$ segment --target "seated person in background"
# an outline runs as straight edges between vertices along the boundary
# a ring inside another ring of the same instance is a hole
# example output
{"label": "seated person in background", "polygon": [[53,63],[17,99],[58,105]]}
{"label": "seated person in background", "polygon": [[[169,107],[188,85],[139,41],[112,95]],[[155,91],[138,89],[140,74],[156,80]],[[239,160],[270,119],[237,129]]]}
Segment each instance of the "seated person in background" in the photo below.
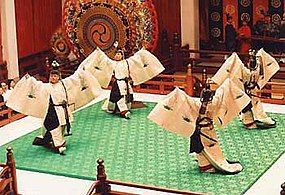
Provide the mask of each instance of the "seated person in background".
{"label": "seated person in background", "polygon": [[[5,102],[4,93],[4,91],[2,87],[0,89],[0,103],[1,103]],[[0,115],[0,120],[5,119],[9,118],[8,117],[8,115],[6,114],[2,115]],[[0,105],[0,111],[7,109],[7,106],[6,105],[2,105],[1,107]]]}
{"label": "seated person in background", "polygon": [[14,80],[13,79],[10,83],[10,90],[12,90],[15,86],[16,85]]}
{"label": "seated person in background", "polygon": [[260,16],[259,21],[258,19],[253,27],[253,34],[256,35],[263,36],[264,34],[265,17],[263,12],[258,16]]}
{"label": "seated person in background", "polygon": [[5,93],[8,89],[8,87],[6,83],[4,82],[2,82],[1,85],[1,87]]}
{"label": "seated person in background", "polygon": [[4,95],[4,101],[6,102],[8,99],[10,95],[11,91],[12,90],[8,89],[8,85],[6,83],[2,82],[1,84],[1,88],[2,88],[4,92],[3,97]]}
{"label": "seated person in background", "polygon": [[228,51],[232,51],[230,52],[236,51],[237,47],[237,42],[236,37],[237,39],[237,34],[236,30],[233,25],[233,20],[232,15],[231,17],[228,13],[227,15],[227,23],[225,27],[225,40],[226,50]]}
{"label": "seated person in background", "polygon": [[10,90],[14,89],[15,86],[19,80],[19,77],[15,77],[10,83]]}
{"label": "seated person in background", "polygon": [[268,37],[278,38],[279,34],[279,28],[277,24],[271,21],[271,17],[268,13],[265,17],[264,31],[264,36],[270,36]]}
{"label": "seated person in background", "polygon": [[242,28],[241,26],[238,30],[238,35],[239,51],[242,53],[247,53],[249,50],[251,46],[251,30],[249,26],[248,26],[246,21],[244,20],[242,23]]}
{"label": "seated person in background", "polygon": [[280,28],[279,29],[280,31],[279,38],[284,38],[285,40],[285,14],[284,12],[283,17],[280,23]]}

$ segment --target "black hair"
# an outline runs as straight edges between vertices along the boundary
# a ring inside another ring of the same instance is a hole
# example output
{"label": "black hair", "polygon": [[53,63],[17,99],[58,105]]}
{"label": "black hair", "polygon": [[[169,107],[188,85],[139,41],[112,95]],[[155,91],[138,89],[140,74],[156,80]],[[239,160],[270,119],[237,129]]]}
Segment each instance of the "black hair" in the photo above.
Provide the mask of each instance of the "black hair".
{"label": "black hair", "polygon": [[51,70],[50,73],[50,75],[56,75],[60,76],[61,74],[59,70]]}
{"label": "black hair", "polygon": [[227,20],[228,22],[228,20],[233,18],[228,12],[226,15]]}
{"label": "black hair", "polygon": [[115,54],[120,53],[121,54],[123,59],[125,59],[125,53],[123,49],[119,48],[117,48]]}
{"label": "black hair", "polygon": [[116,53],[121,53],[124,57],[124,52],[122,48],[117,48]]}

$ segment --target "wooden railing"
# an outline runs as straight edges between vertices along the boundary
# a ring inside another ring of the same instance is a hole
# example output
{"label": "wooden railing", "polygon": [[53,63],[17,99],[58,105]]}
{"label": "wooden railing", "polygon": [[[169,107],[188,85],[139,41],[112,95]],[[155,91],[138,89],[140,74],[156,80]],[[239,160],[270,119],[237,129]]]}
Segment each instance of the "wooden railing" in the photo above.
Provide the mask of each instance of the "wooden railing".
{"label": "wooden railing", "polygon": [[[202,89],[208,77],[206,70],[204,69],[202,74],[202,78],[200,79],[192,75],[191,65],[188,65],[188,73],[185,75],[159,75],[152,80],[148,81],[143,84],[134,87],[135,92],[143,93],[164,94],[168,94],[176,87],[182,88],[189,96],[199,97]],[[258,90],[258,94],[261,98],[262,102],[276,104],[285,104],[285,83],[279,82],[268,82],[264,88],[260,90]]]}
{"label": "wooden railing", "polygon": [[177,194],[194,195],[201,195],[205,193],[201,193],[188,191],[177,190],[164,188],[153,186],[130,183],[112,180],[108,180],[106,175],[105,168],[103,164],[105,162],[101,159],[98,159],[97,162],[98,163],[97,168],[97,179],[92,185],[89,190],[88,189],[87,195],[107,194],[112,195],[133,195],[133,193],[122,192],[116,191],[111,190],[111,185],[109,184],[113,184],[123,186],[132,187],[142,189],[157,191],[161,192]]}
{"label": "wooden railing", "polygon": [[[209,74],[215,74],[220,67],[224,62],[226,57],[232,54],[232,52],[222,51],[197,50],[187,49],[181,49],[180,52],[183,53],[187,53],[191,56],[189,57],[182,57],[181,62],[183,64],[191,64],[193,73],[202,73],[202,72],[205,68],[207,72]],[[284,79],[285,77],[285,63],[281,61],[281,59],[285,59],[285,55],[273,54],[275,55],[271,55],[278,61],[281,68],[274,77],[274,78],[279,79]],[[242,60],[247,58],[248,57],[248,53],[239,53],[237,52],[239,56],[240,56]],[[217,65],[212,65],[215,64]]]}
{"label": "wooden railing", "polygon": [[281,104],[285,105],[285,83],[273,82],[268,82],[264,88],[260,90],[259,89],[259,94],[261,97],[262,102],[267,103],[277,104]]}
{"label": "wooden railing", "polygon": [[1,116],[0,123],[0,127],[1,127],[7,124],[22,118],[26,116],[25,115],[20,113],[18,113],[7,107],[6,108],[5,102],[1,102],[0,104],[0,108],[2,109],[0,112],[0,118]]}
{"label": "wooden railing", "polygon": [[[71,61],[66,59],[64,60],[66,61],[60,61],[58,62],[60,66],[59,70],[60,70],[62,78],[68,77],[69,76],[73,74],[78,67],[81,61],[76,59]],[[55,59],[47,57],[45,59],[45,64],[44,68],[46,77],[47,79],[52,68],[52,61]]]}
{"label": "wooden railing", "polygon": [[1,166],[2,170],[0,170],[0,194],[3,195],[18,195],[17,181],[16,172],[15,159],[14,161],[13,151],[11,147],[8,147],[7,150],[7,160],[5,164],[0,164],[0,168]]}
{"label": "wooden railing", "polygon": [[44,76],[43,73],[45,73],[45,59],[48,55],[49,58],[52,58],[53,55],[50,50],[46,50],[38,53],[23,57],[19,59],[19,67],[20,77],[24,76],[27,72],[28,73],[31,75],[37,75]]}
{"label": "wooden railing", "polygon": [[187,73],[184,75],[167,75],[163,74],[159,75],[153,79],[142,84],[134,87],[134,91],[136,92],[143,93],[164,94],[168,94],[169,93],[176,87],[182,88],[188,95],[192,96],[199,90],[194,87],[196,83],[201,83],[201,81],[192,75],[192,69],[190,64],[187,68]]}

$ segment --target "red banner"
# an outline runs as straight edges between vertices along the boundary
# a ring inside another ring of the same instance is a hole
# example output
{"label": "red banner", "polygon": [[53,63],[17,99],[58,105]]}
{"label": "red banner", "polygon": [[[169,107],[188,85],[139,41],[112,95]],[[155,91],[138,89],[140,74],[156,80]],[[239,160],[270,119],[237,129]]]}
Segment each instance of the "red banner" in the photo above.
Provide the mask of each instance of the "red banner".
{"label": "red banner", "polygon": [[227,23],[227,19],[226,17],[227,13],[231,15],[233,18],[233,24],[236,29],[238,29],[238,1],[226,0],[224,0],[223,3],[223,28],[224,30]]}
{"label": "red banner", "polygon": [[266,0],[253,0],[253,24],[255,24],[257,20],[259,20],[262,14],[261,15],[261,10],[262,10],[266,13],[268,10],[268,1]]}

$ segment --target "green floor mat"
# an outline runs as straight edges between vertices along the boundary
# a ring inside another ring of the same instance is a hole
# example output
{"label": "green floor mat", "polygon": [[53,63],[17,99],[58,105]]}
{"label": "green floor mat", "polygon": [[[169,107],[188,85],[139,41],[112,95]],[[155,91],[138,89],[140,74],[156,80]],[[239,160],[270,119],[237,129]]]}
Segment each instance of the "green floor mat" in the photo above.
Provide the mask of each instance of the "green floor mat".
{"label": "green floor mat", "polygon": [[145,118],[155,105],[148,103],[148,107],[134,110],[130,120],[123,119],[101,111],[99,103],[75,113],[75,123],[72,125],[73,135],[67,138],[67,153],[64,157],[54,153],[42,147],[32,146],[32,141],[39,131],[32,132],[2,147],[0,151],[0,161],[5,161],[5,147],[10,144],[14,149],[17,168],[73,177],[94,180],[96,168],[96,160],[102,157],[105,161],[106,172],[109,179],[138,183],[183,190],[206,192],[217,194],[240,194],[245,192],[278,158],[285,150],[284,115],[270,114],[278,123],[277,128],[266,130],[245,130],[239,121],[235,120],[225,129],[217,131],[224,152],[229,160],[239,160],[244,167],[243,171],[236,175],[201,174],[198,169],[197,163],[194,158],[188,154],[189,147],[187,139],[175,135],[164,130]]}

